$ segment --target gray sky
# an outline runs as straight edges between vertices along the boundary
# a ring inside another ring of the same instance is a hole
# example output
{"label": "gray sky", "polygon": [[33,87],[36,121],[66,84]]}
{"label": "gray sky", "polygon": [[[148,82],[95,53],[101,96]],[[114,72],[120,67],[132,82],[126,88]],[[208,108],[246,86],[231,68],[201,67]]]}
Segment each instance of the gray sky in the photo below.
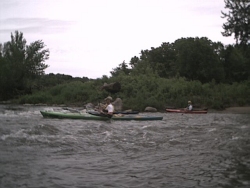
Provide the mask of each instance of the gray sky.
{"label": "gray sky", "polygon": [[50,66],[45,73],[60,73],[80,77],[99,78],[105,75],[110,76],[110,71],[124,61],[128,63],[133,56],[140,56],[140,51],[160,46],[164,42],[172,42],[183,37],[206,37],[215,42],[219,41],[226,45],[234,43],[233,37],[223,37],[221,34],[222,30],[222,24],[227,21],[221,18],[221,11],[225,11],[224,7],[225,5],[224,0],[116,0],[0,0],[0,43],[4,43],[10,40],[10,35],[17,30],[23,33],[28,44],[37,40],[42,40],[50,50],[50,59],[44,62]]}

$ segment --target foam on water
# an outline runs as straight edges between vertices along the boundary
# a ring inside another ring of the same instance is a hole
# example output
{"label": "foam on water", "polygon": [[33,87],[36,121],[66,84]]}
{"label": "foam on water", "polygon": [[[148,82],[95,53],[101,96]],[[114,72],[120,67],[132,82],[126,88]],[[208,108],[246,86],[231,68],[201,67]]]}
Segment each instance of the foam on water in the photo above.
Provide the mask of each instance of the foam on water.
{"label": "foam on water", "polygon": [[140,122],[136,121],[115,121],[107,122],[97,121],[49,119],[41,117],[40,110],[63,110],[59,108],[47,107],[16,107],[0,106],[0,178],[1,176],[0,187],[132,187],[249,187],[250,183],[250,124],[250,119],[249,115],[231,114],[219,114],[213,113],[204,115],[154,114],[164,116],[163,121]]}

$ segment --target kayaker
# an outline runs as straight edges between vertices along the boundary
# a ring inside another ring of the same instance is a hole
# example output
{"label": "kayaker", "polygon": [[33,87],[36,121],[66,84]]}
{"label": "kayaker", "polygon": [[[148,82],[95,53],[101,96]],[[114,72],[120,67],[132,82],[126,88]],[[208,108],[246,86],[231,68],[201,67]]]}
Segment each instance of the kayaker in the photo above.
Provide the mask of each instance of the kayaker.
{"label": "kayaker", "polygon": [[188,105],[186,109],[190,111],[194,110],[193,109],[192,102],[190,101],[188,101]]}
{"label": "kayaker", "polygon": [[113,116],[114,108],[114,107],[111,102],[112,101],[112,97],[109,96],[103,100],[105,101],[107,105],[106,105],[105,109],[102,110],[101,113],[107,115],[105,116],[112,117]]}

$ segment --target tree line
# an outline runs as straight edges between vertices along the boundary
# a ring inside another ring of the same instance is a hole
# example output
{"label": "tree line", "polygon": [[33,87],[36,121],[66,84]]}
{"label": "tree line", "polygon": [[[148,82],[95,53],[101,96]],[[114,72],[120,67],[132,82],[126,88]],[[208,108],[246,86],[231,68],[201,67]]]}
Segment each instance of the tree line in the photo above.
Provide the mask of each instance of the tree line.
{"label": "tree line", "polygon": [[243,47],[239,45],[229,45],[225,46],[220,42],[213,42],[205,37],[200,38],[196,37],[197,38],[182,38],[177,40],[173,43],[164,43],[160,46],[155,48],[153,47],[149,50],[142,50],[139,57],[136,56],[132,58],[129,63],[123,62],[111,72],[112,76],[117,76],[122,72],[127,75],[140,74],[144,74],[148,69],[152,69],[153,72],[163,78],[185,77],[188,80],[198,80],[203,83],[207,83],[214,80],[218,83],[227,83],[240,82],[250,78],[250,45]]}
{"label": "tree line", "polygon": [[[21,103],[30,102],[35,103],[44,102],[55,103],[70,102],[77,103],[77,100],[87,102],[99,99],[102,94],[96,89],[104,83],[114,82],[122,82],[122,91],[119,95],[126,99],[127,104],[143,107],[146,103],[144,97],[151,98],[147,102],[153,103],[157,106],[163,106],[158,101],[163,101],[169,104],[178,106],[183,105],[184,101],[193,97],[199,104],[210,106],[219,107],[232,104],[237,95],[236,91],[234,92],[228,87],[237,88],[243,92],[243,88],[248,95],[250,74],[250,47],[249,43],[250,39],[250,5],[249,0],[225,0],[225,7],[230,10],[227,12],[222,12],[222,16],[228,20],[222,26],[224,30],[221,35],[228,36],[234,35],[236,43],[224,46],[221,42],[214,42],[206,37],[195,37],[181,38],[172,43],[164,42],[158,47],[153,47],[149,50],[141,50],[140,57],[135,56],[131,58],[130,63],[123,62],[111,71],[111,77],[104,76],[99,79],[92,80],[86,77],[78,78],[74,78],[70,75],[58,74],[45,74],[45,70],[48,66],[45,62],[49,57],[50,53],[41,39],[28,45],[24,37],[22,32],[16,31],[13,35],[11,32],[11,40],[5,43],[0,45],[0,101],[10,99],[19,98]],[[236,103],[241,105],[249,103],[245,95],[238,93],[239,98]],[[232,96],[223,97],[224,93],[218,88],[223,88],[229,92],[233,92]],[[215,100],[207,100],[202,97],[197,97],[199,93],[207,97],[211,97]],[[73,86],[78,86],[84,90],[82,92],[71,87],[71,82]],[[215,88],[216,96],[212,96],[211,92],[208,88]],[[217,104],[216,100],[220,100],[223,104]],[[187,89],[185,85],[189,85],[191,89]],[[31,97],[32,94],[40,97]],[[71,89],[63,90],[62,87]],[[206,96],[206,92],[211,94]],[[76,91],[75,95],[71,92]]]}
{"label": "tree line", "polygon": [[11,33],[11,40],[3,44],[0,44],[0,100],[6,100],[14,98],[24,94],[30,94],[35,91],[44,89],[59,84],[72,81],[80,80],[84,82],[85,81],[90,80],[86,77],[80,78],[79,77],[75,78],[69,75],[60,74],[56,74],[51,73],[47,75],[45,74],[45,70],[49,65],[45,64],[45,61],[49,59],[50,52],[49,49],[45,49],[46,46],[42,40],[38,40],[28,45],[24,36],[22,32],[16,31],[15,30],[15,34]]}
{"label": "tree line", "polygon": [[143,73],[149,69],[151,69],[161,77],[165,78],[184,77],[189,80],[198,80],[203,83],[207,83],[214,80],[218,83],[227,83],[240,82],[250,78],[250,48],[249,44],[250,38],[250,0],[224,0],[225,4],[225,9],[228,11],[222,12],[222,18],[226,19],[226,21],[222,27],[225,30],[221,34],[226,37],[234,35],[237,44],[224,45],[220,42],[214,42],[205,37],[197,38],[181,38],[172,43],[164,42],[158,47],[153,47],[149,50],[142,50],[139,57],[132,57],[129,63],[123,62],[111,71],[112,76],[116,76],[122,72],[128,75],[138,74]]}

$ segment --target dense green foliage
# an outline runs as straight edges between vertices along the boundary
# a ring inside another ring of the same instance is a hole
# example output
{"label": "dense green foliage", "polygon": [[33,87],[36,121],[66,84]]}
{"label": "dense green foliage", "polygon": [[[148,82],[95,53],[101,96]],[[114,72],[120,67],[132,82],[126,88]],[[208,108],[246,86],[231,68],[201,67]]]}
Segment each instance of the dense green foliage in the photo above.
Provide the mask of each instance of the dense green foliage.
{"label": "dense green foliage", "polygon": [[130,75],[145,74],[149,68],[156,74],[163,78],[168,78],[183,77],[190,81],[198,80],[203,83],[208,83],[214,80],[218,83],[231,83],[244,81],[250,79],[250,45],[245,46],[243,47],[239,45],[231,45],[225,46],[219,42],[213,42],[205,37],[200,38],[196,37],[197,38],[182,38],[177,40],[173,43],[162,43],[162,45],[156,48],[151,48],[151,50],[142,50],[140,57],[136,57],[131,58],[130,63],[131,68],[124,62],[111,71],[112,76],[118,76],[121,72]]}
{"label": "dense green foliage", "polygon": [[227,17],[227,23],[223,24],[223,36],[230,36],[235,33],[236,44],[224,46],[221,42],[214,42],[205,37],[185,38],[181,38],[172,43],[164,42],[158,47],[153,47],[149,50],[141,50],[140,57],[133,56],[128,64],[124,61],[111,71],[111,77],[106,76],[93,80],[88,79],[87,77],[75,78],[69,75],[57,74],[58,75],[51,74],[45,75],[44,70],[49,66],[43,63],[49,58],[49,50],[44,50],[45,44],[41,41],[36,41],[27,46],[21,32],[16,31],[15,35],[11,34],[11,40],[3,45],[0,44],[0,100],[12,99],[18,97],[14,102],[23,103],[37,103],[73,105],[83,106],[87,103],[91,102],[96,104],[107,96],[112,94],[105,91],[101,91],[100,88],[104,83],[110,83],[119,82],[121,85],[121,91],[111,96],[114,98],[120,97],[123,101],[124,109],[144,110],[145,107],[151,106],[163,111],[167,106],[176,107],[185,107],[188,100],[192,100],[196,107],[205,107],[217,109],[222,109],[229,106],[235,106],[250,105],[250,60],[249,27],[250,7],[249,0],[225,0],[226,8],[230,9],[229,13],[222,13],[225,19]]}
{"label": "dense green foliage", "polygon": [[225,4],[225,8],[230,10],[227,12],[222,12],[223,18],[227,18],[227,22],[223,24],[223,26],[224,32],[222,32],[223,36],[231,36],[233,33],[237,44],[239,43],[243,45],[249,44],[250,38],[250,1],[248,0],[224,0]]}
{"label": "dense green foliage", "polygon": [[[203,84],[199,81],[188,81],[182,78],[176,78],[170,79],[162,78],[149,71],[147,74],[141,74],[137,76],[130,76],[123,74],[121,74],[117,77],[108,78],[104,77],[100,79],[92,80],[84,82],[76,81],[60,84],[42,91],[37,92],[32,95],[25,95],[15,102],[36,104],[38,103],[55,104],[74,105],[83,107],[86,104],[90,102],[96,105],[109,95],[111,95],[114,99],[118,97],[123,100],[123,109],[144,110],[146,106],[151,106],[163,111],[167,107],[185,107],[188,100],[192,100],[196,108],[207,108],[222,109],[231,106],[235,106],[250,105],[250,81],[246,81],[241,83],[225,84],[217,84],[213,82]],[[99,90],[100,87],[104,82],[109,83],[117,82],[118,81],[121,83],[122,87],[121,91],[112,95],[108,92]]]}
{"label": "dense green foliage", "polygon": [[31,84],[32,80],[44,74],[44,70],[49,66],[43,63],[43,62],[49,58],[49,50],[43,48],[45,47],[44,43],[40,40],[34,42],[29,45],[26,45],[26,41],[23,37],[23,33],[16,31],[15,35],[11,34],[11,41],[5,43],[0,45],[0,89],[1,87],[0,94],[0,99],[3,100],[11,98],[21,94],[31,92]]}
{"label": "dense green foliage", "polygon": [[39,90],[43,90],[57,85],[60,84],[64,84],[69,83],[74,81],[78,81],[85,82],[89,80],[91,80],[86,77],[81,78],[79,77],[73,77],[69,75],[60,74],[56,74],[50,73],[51,74],[42,75],[33,80],[32,87],[33,91]]}
{"label": "dense green foliage", "polygon": [[[123,89],[118,93],[111,96],[114,98],[120,97],[123,101],[124,109],[143,110],[146,106],[151,106],[163,111],[167,106],[176,107],[185,107],[188,100],[192,100],[196,107],[204,107],[220,109],[233,105],[250,105],[249,96],[250,92],[249,69],[249,56],[245,49],[238,45],[230,45],[225,47],[220,43],[215,43],[206,38],[183,38],[177,40],[173,43],[164,43],[159,47],[148,50],[141,51],[141,57],[132,57],[129,65],[124,62],[111,71],[112,77],[103,76],[102,78],[91,80],[85,77],[81,78],[74,78],[70,75],[56,74],[50,74],[46,75],[41,72],[47,66],[43,66],[34,74],[29,74],[30,66],[22,69],[16,69],[15,76],[10,70],[14,68],[7,57],[1,54],[1,66],[6,69],[1,69],[1,78],[5,78],[7,85],[2,80],[1,84],[5,87],[2,93],[9,93],[20,86],[31,88],[32,94],[27,92],[15,101],[19,103],[30,103],[34,104],[39,103],[54,104],[75,105],[82,106],[89,102],[96,104],[108,95],[112,95],[105,91],[101,91],[100,87],[105,83],[119,82]],[[22,86],[18,81],[15,86],[9,84],[15,84],[10,80],[19,78],[23,82]],[[25,71],[23,79],[17,75],[18,71]],[[26,64],[26,59],[23,59],[23,64]]]}

